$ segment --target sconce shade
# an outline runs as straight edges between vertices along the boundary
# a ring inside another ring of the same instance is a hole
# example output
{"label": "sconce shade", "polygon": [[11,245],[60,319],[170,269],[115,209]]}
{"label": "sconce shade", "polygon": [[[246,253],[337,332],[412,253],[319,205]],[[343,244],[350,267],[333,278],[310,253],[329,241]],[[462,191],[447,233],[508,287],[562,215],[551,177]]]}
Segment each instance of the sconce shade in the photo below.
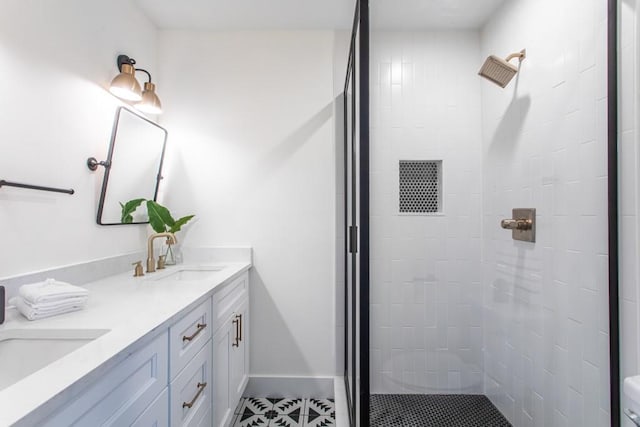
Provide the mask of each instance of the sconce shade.
{"label": "sconce shade", "polygon": [[121,67],[121,73],[116,76],[112,81],[110,87],[110,92],[119,98],[136,102],[142,100],[142,90],[135,76],[135,69],[133,65],[125,63],[123,63]]}
{"label": "sconce shade", "polygon": [[144,90],[142,93],[142,98],[140,103],[136,104],[136,109],[149,114],[162,114],[162,106],[160,101],[158,97],[155,92],[155,84],[148,82],[144,82]]}

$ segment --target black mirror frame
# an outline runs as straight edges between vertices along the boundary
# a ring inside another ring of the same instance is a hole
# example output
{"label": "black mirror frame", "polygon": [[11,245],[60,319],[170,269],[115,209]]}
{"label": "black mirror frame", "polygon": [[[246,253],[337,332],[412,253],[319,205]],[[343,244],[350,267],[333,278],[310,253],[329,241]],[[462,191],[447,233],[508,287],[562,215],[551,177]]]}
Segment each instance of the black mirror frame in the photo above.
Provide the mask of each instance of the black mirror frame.
{"label": "black mirror frame", "polygon": [[144,224],[148,224],[148,221],[141,222],[121,223],[102,223],[102,217],[111,165],[120,118],[121,112],[124,110],[138,117],[148,123],[160,129],[164,132],[164,138],[158,171],[156,178],[156,182],[153,199],[156,202],[161,179],[163,179],[162,172],[168,134],[167,130],[156,123],[126,107],[120,106],[116,111],[107,159],[103,165],[105,169],[100,197],[98,207],[96,220],[98,225],[107,226],[127,225]]}

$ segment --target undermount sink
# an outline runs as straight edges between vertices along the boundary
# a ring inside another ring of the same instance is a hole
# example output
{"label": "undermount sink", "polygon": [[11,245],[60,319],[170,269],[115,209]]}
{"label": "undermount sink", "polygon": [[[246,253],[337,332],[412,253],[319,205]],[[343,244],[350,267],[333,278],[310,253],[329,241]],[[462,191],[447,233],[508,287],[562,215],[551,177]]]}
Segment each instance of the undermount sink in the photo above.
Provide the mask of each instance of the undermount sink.
{"label": "undermount sink", "polygon": [[182,267],[175,271],[157,278],[150,278],[150,280],[159,281],[195,281],[205,279],[214,274],[224,269],[224,266],[197,266],[193,267]]}
{"label": "undermount sink", "polygon": [[109,330],[97,329],[17,329],[0,331],[0,388],[2,390],[92,341],[109,332]]}

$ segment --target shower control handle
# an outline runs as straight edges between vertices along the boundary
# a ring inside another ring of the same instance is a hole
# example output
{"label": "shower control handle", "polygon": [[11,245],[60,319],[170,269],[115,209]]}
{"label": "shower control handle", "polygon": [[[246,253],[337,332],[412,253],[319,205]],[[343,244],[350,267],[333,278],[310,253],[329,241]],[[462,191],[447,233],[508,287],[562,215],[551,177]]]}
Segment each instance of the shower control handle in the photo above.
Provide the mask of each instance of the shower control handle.
{"label": "shower control handle", "polygon": [[503,229],[507,229],[512,231],[512,238],[516,240],[534,243],[535,242],[536,228],[536,208],[516,208],[512,210],[512,219],[503,219],[500,224]]}
{"label": "shower control handle", "polygon": [[532,227],[532,220],[528,219],[522,219],[503,219],[501,222],[501,226],[503,229],[520,230],[530,230]]}

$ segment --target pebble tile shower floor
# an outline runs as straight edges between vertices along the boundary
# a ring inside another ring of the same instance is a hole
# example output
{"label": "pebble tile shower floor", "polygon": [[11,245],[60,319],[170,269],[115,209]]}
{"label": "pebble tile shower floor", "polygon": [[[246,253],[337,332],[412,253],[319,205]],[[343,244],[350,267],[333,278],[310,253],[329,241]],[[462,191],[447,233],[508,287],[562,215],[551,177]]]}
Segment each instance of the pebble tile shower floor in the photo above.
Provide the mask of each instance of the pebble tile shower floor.
{"label": "pebble tile shower floor", "polygon": [[384,394],[382,395],[370,395],[370,427],[512,427],[511,425],[485,395],[400,395]]}
{"label": "pebble tile shower floor", "polygon": [[254,398],[250,397],[241,399],[234,416],[233,427],[324,427],[335,426],[335,404],[333,399],[269,398]]}

